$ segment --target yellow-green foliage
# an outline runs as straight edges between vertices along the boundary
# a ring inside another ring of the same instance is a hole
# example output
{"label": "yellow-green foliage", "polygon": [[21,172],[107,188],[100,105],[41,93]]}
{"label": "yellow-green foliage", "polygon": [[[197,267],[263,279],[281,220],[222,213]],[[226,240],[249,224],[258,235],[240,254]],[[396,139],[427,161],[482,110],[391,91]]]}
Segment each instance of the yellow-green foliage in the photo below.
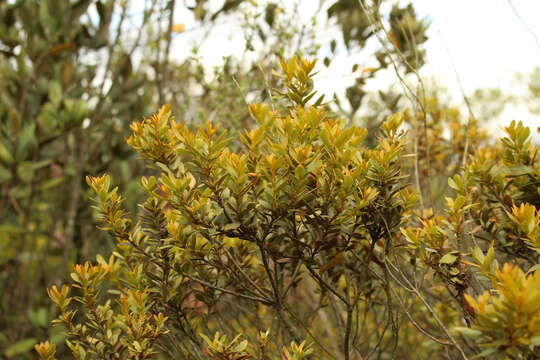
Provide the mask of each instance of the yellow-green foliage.
{"label": "yellow-green foliage", "polygon": [[[277,91],[288,105],[252,104],[248,109],[257,125],[235,137],[211,122],[194,128],[175,119],[167,105],[154,115],[132,125],[128,144],[148,162],[150,175],[141,178],[140,185],[147,196],[132,219],[123,208],[123,198],[107,174],[86,179],[95,194],[95,208],[100,226],[117,240],[116,250],[107,260],[99,255],[95,262],[74,266],[71,285],[49,288],[49,295],[61,313],[56,321],[66,329],[69,347],[76,359],[163,359],[174,358],[227,360],[254,359],[357,359],[375,356],[382,359],[452,358],[465,359],[474,357],[530,359],[539,357],[538,313],[538,195],[540,171],[528,130],[514,121],[500,143],[460,153],[461,171],[443,146],[436,149],[442,157],[417,159],[426,166],[434,159],[451,168],[448,184],[455,194],[447,197],[443,209],[422,207],[414,185],[424,184],[403,169],[415,170],[405,149],[410,149],[403,121],[411,115],[396,114],[385,121],[375,135],[333,116],[314,91],[312,80],[315,62],[296,58],[281,62],[282,88]],[[47,342],[35,346],[42,359],[55,359],[55,346]],[[473,125],[462,133],[462,143],[481,137]],[[373,147],[365,144],[367,136],[376,136]],[[450,124],[457,124],[458,116],[451,116]]]}
{"label": "yellow-green foliage", "polygon": [[[231,146],[232,138],[211,123],[194,129],[175,121],[167,105],[152,117],[132,125],[133,134],[127,142],[154,166],[158,174],[140,179],[148,198],[141,204],[140,221],[132,227],[122,208],[122,200],[106,175],[87,179],[96,196],[96,208],[102,229],[109,231],[118,241],[118,249],[107,262],[101,256],[95,266],[88,263],[74,267],[73,286],[50,290],[50,296],[62,311],[59,320],[68,331],[69,345],[76,358],[113,357],[146,358],[155,352],[179,356],[225,353],[227,359],[238,359],[264,352],[287,359],[300,359],[316,349],[348,358],[358,351],[353,347],[360,343],[361,305],[372,298],[388,299],[379,283],[384,282],[384,254],[392,251],[392,240],[416,198],[404,181],[400,168],[400,158],[403,147],[400,115],[396,115],[383,124],[378,145],[373,149],[361,145],[367,134],[363,128],[345,126],[343,119],[333,118],[318,100],[312,105],[306,105],[313,94],[310,76],[316,63],[295,58],[283,63],[285,94],[292,102],[286,113],[281,113],[264,104],[253,104],[249,110],[259,126],[242,134],[240,150]],[[224,327],[222,317],[238,324],[250,342],[254,342],[255,329],[273,329],[270,344],[249,350],[245,342],[236,339],[227,343],[225,335],[236,336],[234,328]],[[316,320],[311,311],[335,317],[327,324],[329,337],[309,331],[309,323]],[[212,333],[217,330],[225,333],[205,348],[199,334]],[[295,309],[295,298],[312,297],[309,307]],[[336,333],[333,327],[343,321],[344,330]],[[282,350],[281,343],[292,343],[290,350]],[[345,318],[332,316],[335,311],[345,314]],[[376,315],[377,321],[384,321],[385,314]],[[306,344],[303,340],[314,343],[309,351]],[[386,330],[373,329],[382,336]],[[75,303],[81,303],[81,310],[76,310]],[[368,349],[371,341],[362,345]]]}
{"label": "yellow-green foliage", "polygon": [[476,299],[466,294],[466,299],[474,311],[476,320],[472,328],[461,329],[466,336],[476,339],[481,348],[488,348],[482,352],[483,356],[493,355],[499,358],[518,358],[530,352],[533,347],[540,345],[540,272],[527,276],[517,265],[505,264],[502,270],[496,270],[492,285],[494,289],[490,292],[485,292]]}
{"label": "yellow-green foliage", "polygon": [[[136,181],[146,171],[124,141],[129,131],[128,122],[145,117],[160,105],[169,102],[185,123],[193,124],[218,119],[222,126],[234,133],[256,126],[245,103],[246,98],[264,102],[277,82],[269,75],[279,56],[293,53],[314,54],[329,43],[334,51],[342,33],[335,32],[332,39],[320,36],[320,24],[297,22],[298,11],[286,11],[302,1],[225,1],[201,0],[184,2],[172,1],[125,1],[103,0],[42,0],[36,1],[0,1],[0,357],[32,359],[32,346],[40,337],[57,345],[58,357],[67,356],[62,329],[47,326],[55,315],[44,291],[35,290],[64,282],[73,263],[93,259],[97,253],[109,253],[114,244],[106,233],[97,230],[88,201],[90,191],[85,184],[85,175],[106,172],[112,176],[126,199],[124,207],[135,219],[142,192]],[[208,67],[200,50],[205,33],[222,35],[222,31],[209,31],[224,15],[237,23],[233,30],[246,49],[225,58],[222,66]],[[412,8],[394,4],[390,24],[395,35],[393,42],[401,52],[412,55],[425,40],[426,22],[418,20]],[[365,90],[365,81],[376,74],[357,71],[358,81],[347,92],[351,104],[358,110]],[[306,102],[313,91],[311,82],[300,82],[297,95],[284,93]],[[377,70],[390,68],[389,58],[378,47],[368,50],[380,60]],[[193,51],[174,57],[176,43],[193,40]],[[362,38],[374,42],[381,31],[364,33]],[[414,32],[414,42],[405,37],[409,32],[404,25]],[[321,19],[322,6],[312,20]],[[186,16],[192,20],[187,30],[184,23]],[[362,11],[357,3],[354,7],[357,17]],[[334,55],[329,55],[324,63],[330,64]],[[305,6],[297,8],[305,17]],[[284,101],[273,105],[280,109]],[[235,135],[235,147],[241,142]]]}
{"label": "yellow-green foliage", "polygon": [[[457,330],[467,338],[467,344],[477,349],[476,357],[511,359],[530,359],[538,357],[538,316],[537,312],[538,282],[538,240],[539,234],[538,197],[540,169],[536,155],[539,149],[531,143],[529,129],[523,126],[521,122],[512,122],[505,130],[507,134],[498,145],[482,147],[470,155],[461,175],[456,175],[448,180],[449,186],[458,193],[452,198],[447,198],[446,215],[428,216],[418,219],[418,225],[402,229],[410,252],[454,291],[449,291],[461,308],[464,320],[469,327],[457,326]],[[502,269],[498,268],[500,263],[505,263]]]}

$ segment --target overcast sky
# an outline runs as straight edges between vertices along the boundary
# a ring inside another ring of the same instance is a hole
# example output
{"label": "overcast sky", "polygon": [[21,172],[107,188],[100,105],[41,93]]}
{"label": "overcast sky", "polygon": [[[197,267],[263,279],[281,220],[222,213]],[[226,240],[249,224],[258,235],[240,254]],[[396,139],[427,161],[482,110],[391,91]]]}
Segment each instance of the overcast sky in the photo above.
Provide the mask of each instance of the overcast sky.
{"label": "overcast sky", "polygon": [[427,51],[429,62],[427,70],[435,75],[450,88],[455,88],[456,82],[448,54],[450,53],[465,89],[468,93],[478,87],[505,87],[516,72],[529,72],[536,66],[540,65],[540,45],[536,37],[540,35],[540,0],[534,0],[459,0],[445,1],[437,0],[414,0],[414,4],[420,14],[429,18],[432,25],[429,30],[430,39],[427,45]]}
{"label": "overcast sky", "polygon": [[[470,94],[477,88],[495,87],[508,92],[516,91],[515,73],[530,73],[536,66],[540,66],[540,44],[538,38],[540,34],[540,0],[454,0],[450,1],[432,0],[414,0],[414,4],[420,14],[431,19],[430,38],[427,45],[428,64],[424,70],[425,74],[433,75],[443,84],[454,93],[459,92],[459,87],[450,58],[450,54],[466,94]],[[508,108],[498,121],[499,125],[514,120],[522,120],[528,125],[536,128],[540,125],[538,118],[530,115],[524,106]]]}
{"label": "overcast sky", "polygon": [[[426,17],[431,23],[428,33],[429,39],[426,45],[428,63],[422,70],[422,76],[435,78],[437,83],[445,87],[459,100],[460,89],[456,76],[457,72],[466,94],[471,94],[475,89],[493,87],[510,92],[515,90],[515,73],[530,73],[535,66],[540,66],[540,0],[450,0],[412,0],[419,17]],[[241,52],[242,44],[241,39],[230,35],[237,25],[231,23],[222,25],[221,35],[215,36],[212,41],[207,42],[202,52],[208,64],[216,65],[220,63],[223,56]],[[356,61],[344,54],[335,59],[333,66],[326,71],[322,71],[317,85],[324,91],[344,89],[352,83],[350,75],[351,64]],[[506,123],[514,118],[525,121],[528,125],[539,126],[538,121],[527,112],[524,106],[508,108],[498,123]],[[175,42],[175,51],[182,53],[189,51],[189,42],[179,37]],[[304,4],[304,14],[309,14],[316,9],[318,0],[301,0]],[[190,28],[189,12],[180,10],[175,16]],[[299,21],[309,21],[309,15],[305,18]],[[384,83],[384,76],[379,83]]]}

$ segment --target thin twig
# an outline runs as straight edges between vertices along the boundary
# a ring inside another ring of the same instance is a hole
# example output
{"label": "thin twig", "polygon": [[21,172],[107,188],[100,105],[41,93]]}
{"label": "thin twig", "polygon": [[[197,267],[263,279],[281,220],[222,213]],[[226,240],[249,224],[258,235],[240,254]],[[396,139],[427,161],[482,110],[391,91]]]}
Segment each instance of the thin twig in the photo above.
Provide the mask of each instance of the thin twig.
{"label": "thin twig", "polygon": [[469,113],[469,117],[465,129],[465,142],[464,149],[462,157],[462,167],[465,168],[467,159],[469,144],[469,132],[471,121],[471,119],[476,119],[469,100],[464,91],[463,85],[452,56],[447,46],[443,36],[438,28],[438,32],[440,36],[452,66],[460,91],[465,103]]}

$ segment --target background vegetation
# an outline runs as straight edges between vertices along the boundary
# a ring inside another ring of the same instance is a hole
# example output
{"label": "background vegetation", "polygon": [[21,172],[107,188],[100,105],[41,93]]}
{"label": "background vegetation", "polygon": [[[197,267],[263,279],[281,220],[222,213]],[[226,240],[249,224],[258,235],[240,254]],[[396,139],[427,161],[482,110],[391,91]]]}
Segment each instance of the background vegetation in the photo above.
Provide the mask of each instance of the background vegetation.
{"label": "background vegetation", "polygon": [[[42,358],[118,359],[173,358],[200,359],[335,359],[501,358],[532,359],[538,356],[540,341],[537,264],[540,247],[537,147],[530,142],[530,130],[514,121],[500,141],[490,139],[480,125],[501,112],[506,102],[519,101],[514,95],[482,88],[466,101],[465,116],[449,102],[439,88],[427,86],[417,73],[425,61],[428,22],[417,17],[412,3],[389,1],[326,0],[308,25],[297,21],[301,2],[246,1],[193,1],[189,7],[174,1],[29,0],[0,2],[0,357],[19,359],[35,358],[35,349]],[[317,69],[330,65],[339,51],[367,56],[373,66],[354,65],[355,82],[345,93],[323,98],[315,90]],[[198,52],[201,45],[232,18],[241,25],[244,52],[226,58],[220,68],[208,68]],[[201,33],[189,54],[174,56],[173,41],[194,31]],[[385,72],[395,75],[395,84],[384,91],[369,92],[369,83]],[[189,29],[173,20],[180,7],[196,19],[197,28]],[[538,75],[524,81],[532,92],[528,101],[534,112]],[[317,33],[321,21],[334,30],[330,38]]]}

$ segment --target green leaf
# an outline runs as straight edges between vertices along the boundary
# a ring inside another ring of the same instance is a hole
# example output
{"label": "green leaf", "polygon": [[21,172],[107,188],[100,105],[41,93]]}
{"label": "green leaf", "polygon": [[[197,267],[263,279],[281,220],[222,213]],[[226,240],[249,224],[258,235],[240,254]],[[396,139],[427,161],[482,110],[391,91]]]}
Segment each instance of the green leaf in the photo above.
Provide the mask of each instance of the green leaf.
{"label": "green leaf", "polygon": [[38,161],[31,164],[30,167],[34,170],[38,170],[49,165],[52,161],[52,159],[46,159],[44,160]]}
{"label": "green leaf", "polygon": [[25,353],[33,349],[34,345],[39,341],[35,338],[27,338],[22,340],[21,340],[10,346],[6,348],[5,352],[4,353],[7,357],[11,357]]}
{"label": "green leaf", "polygon": [[1,165],[0,166],[0,182],[2,182],[9,181],[12,177],[12,175],[10,171]]}
{"label": "green leaf", "polygon": [[457,183],[451,178],[448,179],[448,184],[450,187],[451,188],[457,191],[461,190],[460,189]]}
{"label": "green leaf", "polygon": [[46,307],[42,307],[38,309],[34,311],[35,310],[29,310],[28,313],[28,317],[32,324],[36,327],[47,327],[49,323],[50,320],[48,311]]}
{"label": "green leaf", "polygon": [[303,179],[306,173],[305,169],[303,165],[298,165],[295,170],[295,175],[296,179],[300,180]]}
{"label": "green leaf", "polygon": [[330,139],[330,135],[326,129],[322,129],[320,133],[320,137],[324,145],[329,149],[333,148],[332,147],[332,144]]}
{"label": "green leaf", "polygon": [[248,342],[247,340],[244,340],[238,344],[235,348],[235,351],[238,352],[242,352],[247,348]]}
{"label": "green leaf", "polygon": [[527,272],[527,274],[530,274],[534,272],[539,269],[540,269],[540,263],[538,264],[537,264],[531,267]]}
{"label": "green leaf", "polygon": [[229,231],[234,230],[240,227],[241,225],[240,223],[236,222],[231,222],[233,223],[229,223],[223,226],[223,230],[225,231]]}
{"label": "green leaf", "polygon": [[520,176],[530,174],[535,174],[535,173],[534,169],[530,166],[522,165],[514,165],[516,166],[511,166],[507,167],[507,170],[510,175],[515,176]]}
{"label": "green leaf", "polygon": [[486,357],[498,351],[496,347],[495,349],[493,346],[493,348],[489,348],[484,350],[480,353],[471,358],[472,359],[479,359],[483,357]]}
{"label": "green leaf", "polygon": [[482,335],[482,332],[478,330],[473,329],[466,327],[454,327],[454,329],[462,334],[467,337],[476,338]]}
{"label": "green leaf", "polygon": [[32,167],[32,163],[25,161],[23,161],[17,168],[17,174],[20,179],[24,182],[29,183],[33,180],[34,176],[34,171]]}
{"label": "green leaf", "polygon": [[40,182],[40,186],[39,186],[41,190],[47,190],[55,187],[63,183],[65,179],[64,177],[56,177],[58,178],[53,178],[43,182]]}
{"label": "green leaf", "polygon": [[49,98],[52,104],[56,106],[58,106],[60,103],[62,99],[62,89],[60,83],[56,81],[51,81],[49,85]]}
{"label": "green leaf", "polygon": [[475,260],[476,260],[481,263],[483,263],[485,257],[480,247],[477,246],[472,249],[471,254]]}
{"label": "green leaf", "polygon": [[27,156],[30,149],[35,143],[35,123],[30,123],[24,127],[21,133],[19,138],[19,142],[17,150],[17,158],[20,160],[24,160]]}
{"label": "green leaf", "polygon": [[8,149],[7,146],[0,142],[0,161],[1,161],[8,165],[13,163],[14,161],[14,159],[12,155]]}
{"label": "green leaf", "polygon": [[66,332],[64,327],[62,326],[54,326],[49,328],[49,341],[55,344],[60,344],[65,341],[66,337]]}
{"label": "green leaf", "polygon": [[457,259],[457,256],[452,253],[448,253],[442,257],[439,261],[439,264],[447,264],[449,265],[455,263]]}

